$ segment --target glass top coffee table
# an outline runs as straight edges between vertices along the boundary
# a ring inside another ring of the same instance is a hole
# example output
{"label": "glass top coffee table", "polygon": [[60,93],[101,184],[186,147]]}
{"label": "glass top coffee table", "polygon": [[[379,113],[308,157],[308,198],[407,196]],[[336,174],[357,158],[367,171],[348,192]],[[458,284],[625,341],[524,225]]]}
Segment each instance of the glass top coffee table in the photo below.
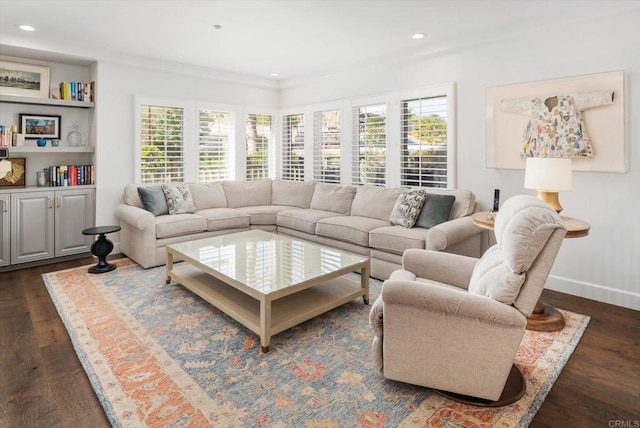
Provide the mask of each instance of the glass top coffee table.
{"label": "glass top coffee table", "polygon": [[[365,305],[369,303],[369,257],[359,255],[294,238],[278,235],[260,230],[252,230],[175,244],[166,246],[167,257],[166,272],[167,285],[173,279],[260,336],[262,352],[268,352],[271,336],[362,296]],[[360,284],[343,277],[347,273],[359,270],[361,274]],[[174,265],[174,257],[186,262]]]}

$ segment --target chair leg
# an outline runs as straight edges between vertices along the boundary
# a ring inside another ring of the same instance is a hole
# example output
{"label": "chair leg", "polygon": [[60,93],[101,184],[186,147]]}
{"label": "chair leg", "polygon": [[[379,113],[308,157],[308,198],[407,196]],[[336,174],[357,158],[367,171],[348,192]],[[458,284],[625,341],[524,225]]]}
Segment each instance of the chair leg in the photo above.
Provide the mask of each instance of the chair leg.
{"label": "chair leg", "polygon": [[481,407],[502,407],[513,403],[520,399],[526,392],[526,384],[523,376],[519,369],[514,365],[513,365],[502,393],[499,399],[495,401],[492,401],[480,398],[434,389],[435,392],[454,401],[469,405]]}

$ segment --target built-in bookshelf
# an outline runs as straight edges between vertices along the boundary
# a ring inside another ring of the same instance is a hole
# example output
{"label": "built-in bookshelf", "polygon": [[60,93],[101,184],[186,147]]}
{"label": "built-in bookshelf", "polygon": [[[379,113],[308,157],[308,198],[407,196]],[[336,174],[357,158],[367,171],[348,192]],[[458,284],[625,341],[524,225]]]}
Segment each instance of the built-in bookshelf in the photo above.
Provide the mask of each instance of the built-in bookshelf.
{"label": "built-in bookshelf", "polygon": [[49,98],[40,98],[6,95],[0,95],[0,102],[5,103],[38,105],[59,107],[80,108],[91,108],[95,107],[95,102],[83,101],[64,100]]}

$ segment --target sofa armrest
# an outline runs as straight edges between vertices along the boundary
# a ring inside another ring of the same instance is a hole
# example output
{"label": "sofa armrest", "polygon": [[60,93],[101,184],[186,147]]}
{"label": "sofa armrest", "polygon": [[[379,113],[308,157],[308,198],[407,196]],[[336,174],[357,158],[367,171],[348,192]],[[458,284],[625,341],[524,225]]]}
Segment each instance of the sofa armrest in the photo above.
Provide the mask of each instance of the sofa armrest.
{"label": "sofa armrest", "polygon": [[466,216],[444,222],[429,229],[427,229],[425,247],[426,249],[439,251],[470,238],[483,232],[483,229],[473,223],[471,216]]}
{"label": "sofa armrest", "polygon": [[464,317],[502,327],[524,329],[526,322],[524,315],[511,305],[507,305],[487,297],[467,293],[466,291],[446,288],[414,281],[389,280],[384,283],[382,290],[382,301],[386,304],[417,308],[421,311],[441,314],[445,316]]}
{"label": "sofa armrest", "polygon": [[456,286],[460,288],[467,289],[473,270],[478,259],[471,257],[455,254],[431,250],[409,249],[404,252],[402,260],[404,270],[408,271],[420,277]]}
{"label": "sofa armrest", "polygon": [[146,232],[151,232],[155,235],[155,217],[149,212],[141,208],[124,204],[118,204],[115,209],[115,215],[118,220]]}

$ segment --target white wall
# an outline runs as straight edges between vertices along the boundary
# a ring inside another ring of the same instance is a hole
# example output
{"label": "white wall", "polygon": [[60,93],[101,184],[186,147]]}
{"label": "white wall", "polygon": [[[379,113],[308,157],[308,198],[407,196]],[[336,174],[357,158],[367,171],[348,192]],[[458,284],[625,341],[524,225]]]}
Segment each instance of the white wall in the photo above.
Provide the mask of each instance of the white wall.
{"label": "white wall", "polygon": [[490,209],[494,188],[501,188],[503,201],[514,194],[536,193],[523,188],[524,170],[498,170],[486,168],[485,143],[486,87],[619,70],[624,70],[627,84],[626,123],[630,148],[629,170],[626,174],[574,172],[574,190],[561,193],[560,198],[564,208],[563,214],[585,220],[592,225],[589,237],[565,240],[547,286],[553,289],[640,310],[640,197],[640,84],[640,25],[640,13],[636,13],[584,23],[576,27],[546,33],[528,34],[486,45],[415,59],[401,63],[388,64],[341,72],[302,82],[291,82],[281,90],[281,107],[285,108],[391,91],[455,82],[457,86],[457,119],[458,187],[470,189],[476,194],[482,209]]}
{"label": "white wall", "polygon": [[[96,136],[97,145],[96,176],[97,190],[96,221],[98,225],[118,224],[114,214],[114,208],[120,202],[123,190],[126,184],[135,182],[134,171],[135,154],[134,149],[134,99],[136,95],[184,100],[204,101],[271,108],[277,108],[278,94],[276,90],[256,85],[237,83],[212,79],[191,74],[186,69],[184,74],[169,72],[99,61],[97,65]],[[109,235],[116,247],[114,251],[119,249],[119,235]]]}

